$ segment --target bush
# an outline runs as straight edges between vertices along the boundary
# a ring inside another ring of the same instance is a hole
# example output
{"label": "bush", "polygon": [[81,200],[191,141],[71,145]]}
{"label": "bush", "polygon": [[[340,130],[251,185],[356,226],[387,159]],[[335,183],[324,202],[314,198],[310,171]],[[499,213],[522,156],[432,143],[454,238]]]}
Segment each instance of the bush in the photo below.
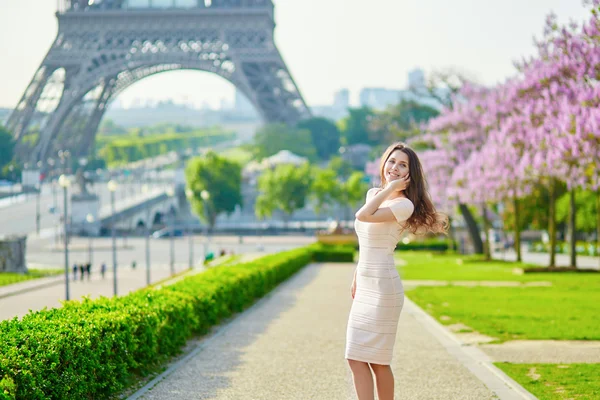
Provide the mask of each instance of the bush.
{"label": "bush", "polygon": [[313,260],[319,262],[353,262],[354,256],[355,251],[354,246],[342,245],[325,245],[321,243],[317,243],[313,245],[312,244],[311,248],[313,252]]}
{"label": "bush", "polygon": [[211,269],[160,289],[147,288],[122,297],[65,302],[63,307],[29,313],[21,319],[0,321],[0,399],[61,399],[108,398],[131,384],[136,376],[145,375],[180,350],[191,335],[207,333],[210,327],[234,313],[239,312],[311,261],[314,250],[309,246],[264,257],[249,263]]}
{"label": "bush", "polygon": [[449,248],[449,244],[448,240],[440,239],[429,239],[422,241],[416,242],[412,242],[405,244],[401,242],[397,245],[396,250],[399,251],[447,251]]}
{"label": "bush", "polygon": [[[596,256],[600,253],[596,243],[585,242],[577,241],[576,244],[576,253],[579,255],[583,255]],[[529,252],[549,252],[549,243],[545,243],[539,241],[535,242],[531,242],[529,245]],[[570,250],[570,243],[563,241],[557,241],[556,246],[556,254],[569,254]]]}

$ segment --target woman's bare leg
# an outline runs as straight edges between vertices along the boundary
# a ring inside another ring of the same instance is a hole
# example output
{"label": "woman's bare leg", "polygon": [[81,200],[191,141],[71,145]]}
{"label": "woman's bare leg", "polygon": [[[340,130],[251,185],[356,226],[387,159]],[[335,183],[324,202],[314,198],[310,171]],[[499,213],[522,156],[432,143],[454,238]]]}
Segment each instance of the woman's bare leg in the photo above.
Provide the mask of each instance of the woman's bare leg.
{"label": "woman's bare leg", "polygon": [[370,366],[375,374],[375,379],[377,390],[378,400],[394,400],[394,377],[390,365],[370,364]]}
{"label": "woman's bare leg", "polygon": [[374,385],[372,373],[368,363],[348,359],[348,362],[353,375],[353,379],[356,392],[359,400],[374,400]]}

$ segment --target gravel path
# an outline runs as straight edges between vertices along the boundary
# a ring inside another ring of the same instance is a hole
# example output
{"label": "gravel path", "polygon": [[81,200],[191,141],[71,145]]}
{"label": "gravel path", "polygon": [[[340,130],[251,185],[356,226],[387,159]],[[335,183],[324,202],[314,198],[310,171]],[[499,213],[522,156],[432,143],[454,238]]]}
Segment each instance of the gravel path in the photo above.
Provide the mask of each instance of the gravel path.
{"label": "gravel path", "polygon": [[[345,332],[351,301],[349,289],[355,264],[312,264],[281,285],[265,298],[201,343],[188,360],[141,397],[145,399],[319,399],[331,400],[355,398],[350,371],[344,358]],[[414,309],[402,313],[395,351],[393,369],[396,379],[396,399],[472,399],[483,400],[496,398],[493,393],[452,355],[420,321]]]}

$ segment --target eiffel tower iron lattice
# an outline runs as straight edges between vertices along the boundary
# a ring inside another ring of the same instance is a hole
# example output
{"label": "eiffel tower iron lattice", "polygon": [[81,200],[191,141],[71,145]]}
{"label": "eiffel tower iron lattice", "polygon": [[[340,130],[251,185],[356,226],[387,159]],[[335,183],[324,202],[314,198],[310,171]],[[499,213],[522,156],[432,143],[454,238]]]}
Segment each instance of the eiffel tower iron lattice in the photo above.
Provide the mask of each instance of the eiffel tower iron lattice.
{"label": "eiffel tower iron lattice", "polygon": [[17,144],[17,157],[24,161],[34,162],[43,161],[61,149],[69,149],[74,158],[87,155],[93,144],[98,127],[110,101],[135,82],[160,72],[186,69],[212,72],[229,81],[248,98],[265,121],[291,124],[310,116],[310,111],[303,99],[274,42],[274,6],[270,0],[59,0],[58,18],[59,26],[57,37],[8,121],[8,129],[12,131]]}

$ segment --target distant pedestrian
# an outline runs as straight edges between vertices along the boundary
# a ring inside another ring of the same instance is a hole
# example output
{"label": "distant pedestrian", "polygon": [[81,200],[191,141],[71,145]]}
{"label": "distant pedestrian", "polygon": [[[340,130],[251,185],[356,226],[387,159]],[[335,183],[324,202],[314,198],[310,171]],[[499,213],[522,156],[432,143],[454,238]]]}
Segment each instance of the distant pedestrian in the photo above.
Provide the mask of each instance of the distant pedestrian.
{"label": "distant pedestrian", "polygon": [[73,280],[76,280],[77,278],[78,265],[77,264],[73,264],[72,270],[73,272]]}
{"label": "distant pedestrian", "polygon": [[88,281],[91,279],[91,263],[88,262],[85,267],[86,273],[87,273]]}
{"label": "distant pedestrian", "polygon": [[103,279],[105,278],[106,268],[106,264],[103,262],[101,265],[101,270],[100,268],[101,275]]}
{"label": "distant pedestrian", "polygon": [[82,281],[84,280],[85,266],[84,264],[80,264],[79,266],[80,270],[80,280]]}
{"label": "distant pedestrian", "polygon": [[136,261],[134,260],[133,259],[131,266],[133,270],[135,270],[137,265]]}

